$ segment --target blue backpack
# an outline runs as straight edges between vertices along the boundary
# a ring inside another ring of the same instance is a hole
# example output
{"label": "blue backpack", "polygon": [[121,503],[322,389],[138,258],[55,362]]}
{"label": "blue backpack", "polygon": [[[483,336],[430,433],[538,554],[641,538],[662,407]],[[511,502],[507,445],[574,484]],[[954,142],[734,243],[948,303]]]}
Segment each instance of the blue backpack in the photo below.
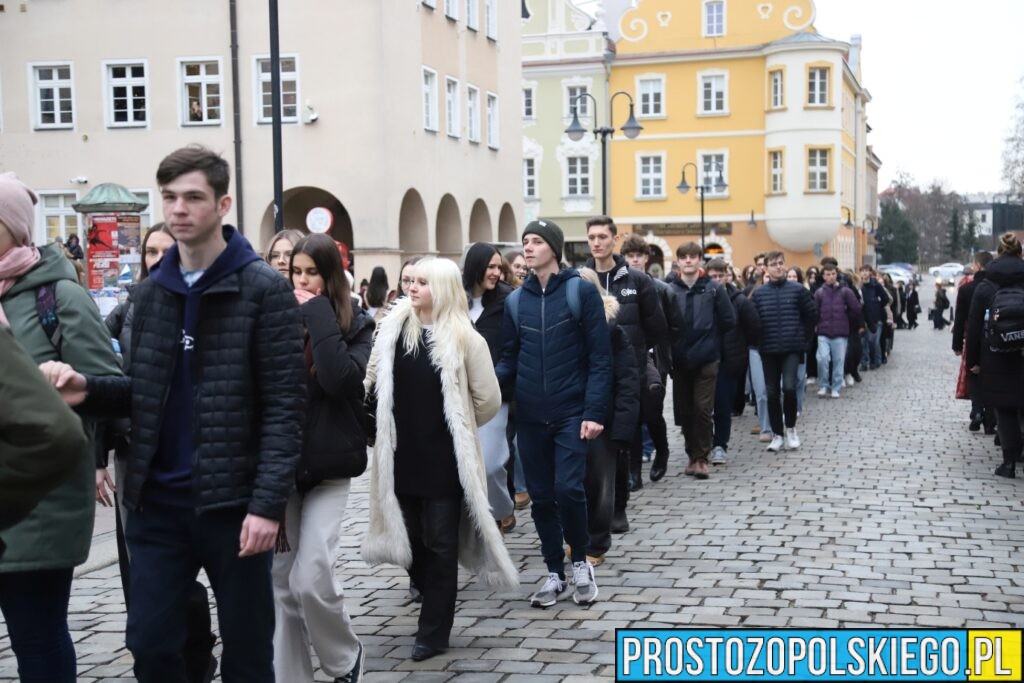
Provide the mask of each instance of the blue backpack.
{"label": "blue backpack", "polygon": [[[566,300],[573,320],[579,323],[582,318],[582,305],[580,295],[580,285],[581,279],[578,277],[569,279],[566,285]],[[519,330],[519,305],[520,295],[522,288],[514,290],[508,297],[506,305],[508,306],[512,319],[517,331]]]}

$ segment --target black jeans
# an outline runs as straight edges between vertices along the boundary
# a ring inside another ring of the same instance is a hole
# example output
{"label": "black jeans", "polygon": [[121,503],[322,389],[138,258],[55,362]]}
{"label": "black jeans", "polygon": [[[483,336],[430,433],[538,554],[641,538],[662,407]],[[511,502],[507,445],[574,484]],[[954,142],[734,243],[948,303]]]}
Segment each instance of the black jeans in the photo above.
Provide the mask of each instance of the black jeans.
{"label": "black jeans", "polygon": [[[648,364],[648,369],[642,385],[640,395],[641,419],[642,423],[647,425],[648,432],[655,447],[655,453],[654,464],[662,467],[666,465],[669,453],[667,426],[664,416],[664,405],[666,394],[666,377],[662,376],[652,364]],[[638,474],[640,470],[639,464],[642,451],[642,436],[638,429],[634,445],[634,469]]]}
{"label": "black jeans", "polygon": [[0,573],[0,604],[13,650],[17,660],[21,683],[74,683],[76,679],[76,654],[68,629],[67,616],[73,572],[73,568]]}
{"label": "black jeans", "polygon": [[616,505],[616,472],[619,447],[603,432],[600,437],[588,442],[588,454],[585,484],[589,538],[588,555],[602,557],[611,547],[611,524]]}
{"label": "black jeans", "polygon": [[457,594],[459,530],[463,507],[463,497],[428,498],[400,495],[398,499],[412,550],[412,564],[408,573],[422,594],[423,600],[418,621],[417,642],[433,648],[447,649],[453,624]]}
{"label": "black jeans", "polygon": [[731,436],[731,427],[733,406],[737,384],[736,378],[720,368],[715,393],[715,404],[713,418],[714,428],[713,445],[728,450],[729,441]]}
{"label": "black jeans", "polygon": [[241,526],[247,511],[241,507],[198,514],[193,509],[146,502],[139,510],[128,512],[125,534],[131,559],[131,604],[128,611],[127,644],[135,659],[134,673],[140,682],[184,683],[190,680],[183,654],[187,642],[189,605],[199,569],[205,569],[216,598],[219,628],[223,646],[221,674],[224,683],[272,683],[274,679],[273,658],[274,608],[271,575],[272,552],[244,558],[238,557]]}
{"label": "black jeans", "polygon": [[994,409],[985,407],[981,400],[981,395],[980,376],[967,372],[967,384],[968,392],[971,398],[971,420],[977,418],[984,426],[986,433],[990,433],[996,428],[996,414]]}
{"label": "black jeans", "polygon": [[[761,355],[765,378],[769,417],[772,431],[775,435],[783,436],[783,421],[786,428],[796,428],[797,398],[796,392],[797,375],[801,353],[766,353],[762,351]],[[780,401],[780,383],[782,388]]]}
{"label": "black jeans", "polygon": [[1004,464],[1015,465],[1016,460],[1022,453],[1023,444],[1020,420],[1020,410],[1016,408],[995,408],[997,428],[1002,450]]}

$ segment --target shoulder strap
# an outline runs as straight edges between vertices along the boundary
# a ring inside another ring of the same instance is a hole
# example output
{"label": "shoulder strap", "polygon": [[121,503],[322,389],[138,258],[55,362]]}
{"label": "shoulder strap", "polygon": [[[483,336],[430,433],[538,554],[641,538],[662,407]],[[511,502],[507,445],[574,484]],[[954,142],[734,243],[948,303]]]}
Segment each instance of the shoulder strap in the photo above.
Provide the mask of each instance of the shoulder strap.
{"label": "shoulder strap", "polygon": [[580,295],[580,284],[581,278],[577,277],[568,280],[566,287],[566,297],[568,306],[573,319],[578,322],[582,319],[582,307]]}
{"label": "shoulder strap", "polygon": [[511,293],[510,293],[506,300],[506,305],[508,308],[514,325],[518,333],[519,328],[519,301],[521,292],[521,288],[518,288]]}
{"label": "shoulder strap", "polygon": [[35,295],[36,312],[45,333],[50,342],[59,355],[61,348],[61,330],[57,311],[56,290],[56,283],[51,282],[36,289]]}

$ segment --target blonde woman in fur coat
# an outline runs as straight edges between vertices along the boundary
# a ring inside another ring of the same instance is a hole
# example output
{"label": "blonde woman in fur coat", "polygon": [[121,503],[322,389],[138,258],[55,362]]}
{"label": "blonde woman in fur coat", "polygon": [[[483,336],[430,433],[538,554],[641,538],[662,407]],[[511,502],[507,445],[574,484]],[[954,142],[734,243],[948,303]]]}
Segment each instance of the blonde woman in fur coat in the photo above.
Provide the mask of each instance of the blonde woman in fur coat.
{"label": "blonde woman in fur coat", "polygon": [[361,553],[369,564],[390,563],[406,568],[424,597],[411,659],[419,662],[446,650],[454,618],[459,563],[494,587],[512,588],[519,582],[490,510],[478,429],[499,412],[501,396],[487,344],[473,328],[467,313],[468,305],[457,266],[448,260],[428,258],[417,263],[408,297],[398,301],[379,325],[364,384],[376,399],[376,439],[369,500],[369,526]]}

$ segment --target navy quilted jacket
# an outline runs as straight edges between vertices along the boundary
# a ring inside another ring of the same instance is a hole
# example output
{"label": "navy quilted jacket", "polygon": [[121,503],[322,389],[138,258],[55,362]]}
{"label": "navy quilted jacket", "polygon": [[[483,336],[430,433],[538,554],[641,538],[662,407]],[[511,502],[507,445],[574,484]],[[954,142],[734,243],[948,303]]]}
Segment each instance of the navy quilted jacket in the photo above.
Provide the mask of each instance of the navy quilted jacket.
{"label": "navy quilted jacket", "polygon": [[809,336],[818,320],[818,311],[809,291],[798,283],[785,280],[774,280],[752,292],[752,300],[758,312],[761,323],[761,339],[758,349],[763,353],[801,353],[807,351]]}
{"label": "navy quilted jacket", "polygon": [[[203,292],[194,342],[197,356],[193,371],[195,451],[191,483],[196,512],[242,506],[254,515],[279,520],[294,484],[296,463],[301,451],[306,399],[302,317],[290,284],[261,259],[219,280]],[[131,414],[132,444],[123,493],[126,508],[137,509],[159,442],[164,410],[178,352],[185,298],[170,291],[150,278],[136,287],[131,349],[132,355],[126,378],[89,377],[89,396],[82,409],[112,416]],[[234,229],[225,225],[225,235],[229,238]],[[170,251],[160,265],[169,266]]]}
{"label": "navy quilted jacket", "polygon": [[[604,424],[612,388],[612,362],[610,334],[602,301],[596,287],[585,281],[580,282],[581,316],[579,321],[574,320],[566,299],[566,281],[580,276],[575,269],[564,268],[549,278],[546,289],[542,289],[536,276],[532,275],[526,280],[518,297],[506,300],[503,328],[504,351],[495,373],[504,387],[514,381],[518,422],[550,423],[581,415],[583,420]],[[519,327],[517,331],[508,307],[509,301],[519,301]]]}

